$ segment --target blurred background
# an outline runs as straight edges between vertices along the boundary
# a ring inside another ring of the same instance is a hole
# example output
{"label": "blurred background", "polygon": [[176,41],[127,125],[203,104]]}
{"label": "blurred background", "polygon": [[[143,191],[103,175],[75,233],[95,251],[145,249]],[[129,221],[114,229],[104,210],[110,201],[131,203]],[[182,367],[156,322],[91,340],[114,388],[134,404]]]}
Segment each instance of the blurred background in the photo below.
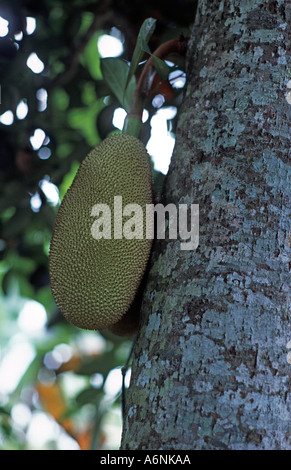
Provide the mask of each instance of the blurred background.
{"label": "blurred background", "polygon": [[[53,300],[49,284],[48,255],[51,232],[59,204],[72,181],[80,163],[90,149],[112,132],[120,132],[126,114],[102,76],[100,61],[106,57],[118,57],[130,63],[141,23],[148,17],[157,18],[156,29],[149,43],[152,51],[163,42],[183,34],[187,36],[194,20],[196,0],[149,0],[145,2],[113,0],[73,0],[69,2],[57,0],[0,1],[0,293],[0,449],[68,450],[73,449],[118,449],[121,435],[120,393],[122,380],[121,369],[128,356],[132,340],[104,333],[83,331],[64,321]],[[186,77],[182,62],[163,83],[156,78],[144,113],[143,140],[152,158],[154,180],[158,188],[167,172],[174,144],[178,109],[181,104]],[[127,387],[130,380],[130,368],[125,378]]]}

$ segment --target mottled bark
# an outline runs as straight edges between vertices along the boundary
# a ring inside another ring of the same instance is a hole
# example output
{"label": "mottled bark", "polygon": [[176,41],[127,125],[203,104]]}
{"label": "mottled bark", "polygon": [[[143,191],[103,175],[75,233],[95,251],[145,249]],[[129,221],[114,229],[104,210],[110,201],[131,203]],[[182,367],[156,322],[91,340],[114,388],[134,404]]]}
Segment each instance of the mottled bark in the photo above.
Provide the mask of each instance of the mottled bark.
{"label": "mottled bark", "polygon": [[156,241],[142,309],[142,323],[135,349],[131,383],[126,400],[126,414],[122,442],[122,449],[278,449],[291,450],[291,362],[286,344],[291,340],[290,303],[290,196],[291,192],[290,175],[291,72],[290,55],[291,6],[289,1],[234,0],[230,1],[201,0],[199,6],[189,46],[188,61],[188,85],[178,124],[176,145],[165,187],[164,203],[195,203],[200,205],[200,244],[196,251],[180,251],[180,240]]}

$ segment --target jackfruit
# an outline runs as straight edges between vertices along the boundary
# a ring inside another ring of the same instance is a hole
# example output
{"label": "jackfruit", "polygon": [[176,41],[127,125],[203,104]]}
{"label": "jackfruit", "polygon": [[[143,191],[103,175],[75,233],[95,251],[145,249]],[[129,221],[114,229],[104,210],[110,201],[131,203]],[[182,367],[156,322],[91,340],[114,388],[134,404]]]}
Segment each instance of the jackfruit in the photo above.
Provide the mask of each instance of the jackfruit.
{"label": "jackfruit", "polygon": [[[142,142],[135,137],[125,134],[119,134],[108,137],[92,150],[82,162],[72,184],[65,195],[57,213],[50,245],[49,264],[51,287],[54,299],[63,315],[73,324],[83,329],[98,330],[109,329],[122,336],[133,333],[138,324],[137,312],[133,312],[134,299],[143,278],[151,251],[152,239],[146,238],[145,215],[146,204],[152,204],[152,178],[150,158]],[[143,211],[134,213],[134,223],[130,230],[142,227],[143,238],[126,238],[123,231],[119,233],[120,238],[114,238],[116,225],[114,221],[116,217],[126,223],[132,215],[114,214],[114,196],[122,196],[122,208],[129,204],[138,204]],[[104,232],[104,237],[97,239],[92,236],[92,228],[97,214],[92,209],[97,204],[105,204],[109,207],[111,215],[110,226],[112,235],[105,238],[105,224],[99,223],[99,231]]]}

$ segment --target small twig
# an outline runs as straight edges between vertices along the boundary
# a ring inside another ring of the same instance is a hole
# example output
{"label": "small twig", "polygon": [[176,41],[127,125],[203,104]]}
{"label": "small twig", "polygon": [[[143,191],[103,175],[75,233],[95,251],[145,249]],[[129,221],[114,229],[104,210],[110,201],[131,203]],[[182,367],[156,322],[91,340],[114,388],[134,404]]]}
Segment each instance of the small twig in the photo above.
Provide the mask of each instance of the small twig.
{"label": "small twig", "polygon": [[[151,56],[146,63],[138,81],[133,98],[131,108],[128,117],[135,117],[142,120],[142,115],[144,107],[144,103],[150,91],[154,74],[153,75],[154,63]],[[174,53],[185,56],[188,41],[182,34],[179,39],[170,40],[160,45],[155,51],[153,55],[161,59],[164,59],[170,55]]]}
{"label": "small twig", "polygon": [[169,83],[171,84],[175,82],[177,79],[185,77],[185,72],[182,72],[180,73],[171,79],[169,79]]}

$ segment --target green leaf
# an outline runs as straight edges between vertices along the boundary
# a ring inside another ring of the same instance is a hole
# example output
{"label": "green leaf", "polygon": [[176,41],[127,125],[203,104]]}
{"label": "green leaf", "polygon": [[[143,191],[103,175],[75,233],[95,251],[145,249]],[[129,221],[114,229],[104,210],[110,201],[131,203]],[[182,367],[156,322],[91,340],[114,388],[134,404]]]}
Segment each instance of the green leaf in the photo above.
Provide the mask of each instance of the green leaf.
{"label": "green leaf", "polygon": [[128,85],[126,85],[129,71],[129,67],[127,63],[121,59],[115,58],[105,58],[101,60],[101,68],[103,77],[123,108],[129,113],[131,103],[135,88],[136,84],[135,78],[136,77],[132,76]]}
{"label": "green leaf", "polygon": [[36,355],[36,356],[29,365],[24,373],[21,378],[14,393],[20,393],[23,387],[27,385],[31,385],[36,379],[40,369],[42,365],[42,358],[40,355]]}
{"label": "green leaf", "polygon": [[103,374],[104,381],[111,369],[115,367],[115,360],[114,351],[109,352],[104,354],[100,356],[89,358],[84,359],[81,366],[77,369],[76,374],[81,375],[91,375],[97,373]]}
{"label": "green leaf", "polygon": [[52,101],[55,108],[61,111],[67,111],[65,110],[69,107],[70,99],[70,98],[67,92],[61,87],[59,87],[52,90]]}
{"label": "green leaf", "polygon": [[52,310],[54,306],[54,303],[52,295],[52,291],[50,285],[39,288],[35,296],[35,300],[42,304],[48,312]]}
{"label": "green leaf", "polygon": [[97,130],[96,122],[97,116],[100,111],[105,105],[102,99],[99,99],[89,107],[80,108],[76,108],[70,109],[67,115],[68,122],[71,127],[75,129],[79,129],[89,145],[91,146],[95,146],[99,143],[100,139]]}
{"label": "green leaf", "polygon": [[156,23],[156,19],[152,18],[147,18],[143,23],[141,27],[138,35],[137,40],[132,59],[130,66],[126,83],[126,89],[129,84],[131,79],[134,75],[144,52],[142,45],[147,44],[154,31]]}
{"label": "green leaf", "polygon": [[104,396],[104,392],[96,389],[96,388],[91,387],[81,391],[77,396],[76,399],[77,404],[82,406],[88,403],[92,403],[96,406],[98,406],[101,400]]}
{"label": "green leaf", "polygon": [[128,354],[128,348],[127,343],[125,345],[118,347],[113,347],[113,349],[95,357],[86,357],[78,369],[77,368],[76,374],[81,375],[91,375],[97,373],[103,374],[104,382],[108,374],[111,370],[117,367],[123,366]]}
{"label": "green leaf", "polygon": [[142,47],[143,51],[149,54],[152,58],[154,65],[155,68],[158,75],[161,80],[165,80],[167,79],[171,69],[163,60],[159,58],[152,54],[147,43],[144,41],[142,41]]}
{"label": "green leaf", "polygon": [[152,54],[147,42],[144,40],[141,41],[141,46],[142,50],[150,55],[152,55]]}
{"label": "green leaf", "polygon": [[97,31],[92,37],[85,49],[82,57],[81,58],[81,62],[85,63],[86,67],[88,68],[91,75],[94,79],[98,80],[102,79],[100,68],[100,56],[97,45],[99,37],[103,34],[102,31]]}
{"label": "green leaf", "polygon": [[164,61],[157,57],[151,54],[151,56],[153,60],[156,71],[158,75],[161,80],[165,80],[167,79],[170,72],[170,68]]}

